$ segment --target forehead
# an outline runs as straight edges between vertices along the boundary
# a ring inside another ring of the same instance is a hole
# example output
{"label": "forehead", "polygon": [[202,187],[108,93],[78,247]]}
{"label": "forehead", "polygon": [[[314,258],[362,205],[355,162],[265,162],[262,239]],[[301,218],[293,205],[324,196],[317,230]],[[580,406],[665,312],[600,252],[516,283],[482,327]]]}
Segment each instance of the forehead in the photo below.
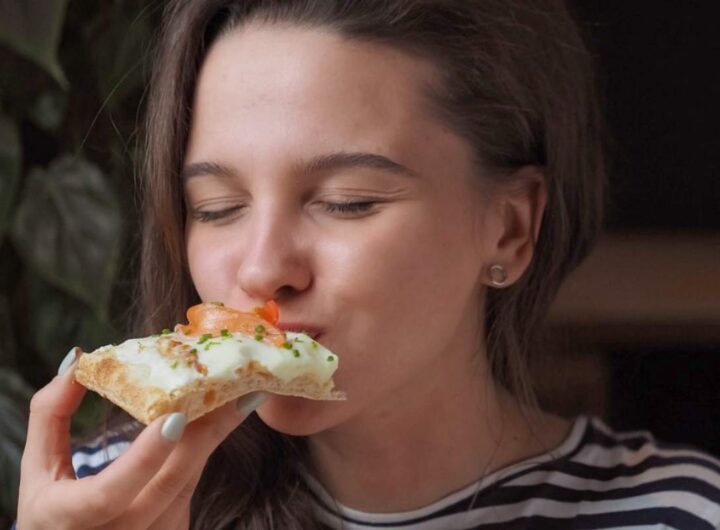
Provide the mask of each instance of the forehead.
{"label": "forehead", "polygon": [[328,30],[272,25],[251,25],[234,30],[218,39],[210,49],[201,68],[195,94],[189,158],[195,150],[248,149],[256,159],[266,154],[276,156],[278,148],[324,151],[330,149],[361,150],[393,155],[402,159],[416,157],[417,152],[432,147],[464,151],[468,148],[442,124],[431,118],[425,91],[437,74],[432,64],[385,45],[346,39]]}

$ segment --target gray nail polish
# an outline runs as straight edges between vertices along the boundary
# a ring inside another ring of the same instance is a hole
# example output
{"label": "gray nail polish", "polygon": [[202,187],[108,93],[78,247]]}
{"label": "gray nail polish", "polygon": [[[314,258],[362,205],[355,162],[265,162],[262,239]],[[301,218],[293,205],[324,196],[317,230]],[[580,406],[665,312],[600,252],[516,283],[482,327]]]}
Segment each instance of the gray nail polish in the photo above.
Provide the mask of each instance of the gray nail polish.
{"label": "gray nail polish", "polygon": [[58,370],[58,375],[62,375],[66,373],[74,363],[77,358],[77,353],[78,347],[72,347],[61,363]]}
{"label": "gray nail polish", "polygon": [[256,392],[244,397],[238,399],[236,406],[239,413],[245,416],[249,415],[267,399],[267,394],[263,392]]}
{"label": "gray nail polish", "polygon": [[176,412],[169,415],[167,419],[164,422],[161,429],[161,436],[168,441],[175,442],[179,440],[184,430],[187,423],[187,418],[185,414]]}

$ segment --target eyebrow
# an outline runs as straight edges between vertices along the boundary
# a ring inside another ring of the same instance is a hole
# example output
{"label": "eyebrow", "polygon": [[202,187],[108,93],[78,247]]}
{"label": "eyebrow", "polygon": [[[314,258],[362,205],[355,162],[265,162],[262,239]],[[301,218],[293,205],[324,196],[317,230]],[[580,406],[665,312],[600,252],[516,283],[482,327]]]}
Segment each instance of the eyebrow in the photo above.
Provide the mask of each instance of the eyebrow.
{"label": "eyebrow", "polygon": [[382,155],[372,153],[356,152],[347,153],[343,152],[321,155],[321,156],[314,158],[300,168],[304,172],[309,173],[351,168],[364,168],[377,169],[405,176],[414,177],[418,176],[414,172],[405,166],[394,161]]}
{"label": "eyebrow", "polygon": [[[417,177],[417,174],[405,166],[394,161],[382,155],[372,153],[356,152],[347,153],[339,152],[316,157],[307,162],[299,164],[295,169],[302,173],[316,173],[340,169],[355,168],[364,168],[377,169],[409,177]],[[194,177],[211,175],[223,177],[232,177],[238,173],[233,168],[216,162],[196,162],[184,166],[180,173],[180,177],[184,181]]]}
{"label": "eyebrow", "polygon": [[236,173],[232,168],[215,162],[195,162],[187,165],[183,167],[180,173],[180,177],[183,182],[191,178],[199,176],[206,176],[210,175],[226,177],[233,177]]}

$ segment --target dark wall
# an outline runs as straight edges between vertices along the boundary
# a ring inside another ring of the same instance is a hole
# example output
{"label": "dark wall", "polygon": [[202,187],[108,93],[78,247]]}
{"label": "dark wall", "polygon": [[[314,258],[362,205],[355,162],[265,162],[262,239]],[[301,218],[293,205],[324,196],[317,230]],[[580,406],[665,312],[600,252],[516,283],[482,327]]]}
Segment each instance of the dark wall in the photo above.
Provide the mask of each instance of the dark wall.
{"label": "dark wall", "polygon": [[[612,165],[607,226],[611,232],[641,231],[664,232],[708,232],[720,235],[720,30],[720,3],[713,0],[686,0],[682,2],[631,0],[568,0],[585,31],[588,44],[597,57],[605,112],[612,137]],[[632,345],[607,349],[603,355],[607,377],[605,417],[618,430],[649,429],[662,441],[694,445],[720,456],[720,392],[716,386],[720,368],[720,345],[676,337],[672,344]]]}
{"label": "dark wall", "polygon": [[570,4],[587,33],[589,45],[598,55],[607,118],[614,138],[614,166],[611,176],[611,201],[608,222],[610,230],[654,229],[667,230],[720,231],[720,34],[718,27],[720,4],[713,0],[687,0],[682,2],[630,0],[571,0]]}

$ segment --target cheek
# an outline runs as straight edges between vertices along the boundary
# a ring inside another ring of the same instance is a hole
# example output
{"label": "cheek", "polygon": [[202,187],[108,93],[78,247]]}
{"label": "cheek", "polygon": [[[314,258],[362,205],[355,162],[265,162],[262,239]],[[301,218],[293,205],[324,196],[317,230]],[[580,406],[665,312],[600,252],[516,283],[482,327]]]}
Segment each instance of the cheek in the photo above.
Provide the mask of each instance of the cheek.
{"label": "cheek", "polygon": [[346,291],[352,291],[356,301],[366,298],[376,312],[385,315],[392,314],[394,320],[405,317],[429,316],[451,301],[463,298],[463,293],[469,293],[478,280],[478,272],[481,268],[478,246],[471,238],[471,230],[447,213],[433,211],[422,205],[416,205],[405,214],[375,225],[352,251],[346,252],[341,267],[345,270]]}
{"label": "cheek", "polygon": [[342,308],[344,337],[338,339],[349,354],[341,365],[341,379],[367,381],[368,373],[373,372],[373,380],[406,371],[410,367],[421,364],[444,352],[453,341],[458,329],[479,299],[477,291],[481,266],[479,253],[473,250],[470,230],[453,228],[458,220],[432,214],[439,214],[419,207],[416,213],[412,209],[394,222],[378,223],[355,248],[345,252],[343,260],[334,268],[335,293],[342,293]]}
{"label": "cheek", "polygon": [[228,246],[215,241],[200,227],[195,228],[190,226],[186,233],[188,264],[193,283],[199,295],[202,300],[211,300],[224,301],[232,278],[232,253]]}

